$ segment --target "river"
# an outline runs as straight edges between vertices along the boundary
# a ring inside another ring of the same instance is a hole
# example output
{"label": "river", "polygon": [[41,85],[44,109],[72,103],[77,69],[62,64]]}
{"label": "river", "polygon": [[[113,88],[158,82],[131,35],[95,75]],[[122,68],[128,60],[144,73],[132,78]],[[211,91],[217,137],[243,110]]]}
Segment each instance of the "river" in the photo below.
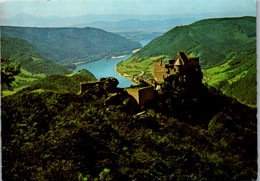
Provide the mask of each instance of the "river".
{"label": "river", "polygon": [[[132,54],[131,54],[124,56],[125,57],[106,59],[104,58],[99,60],[87,63],[77,67],[74,72],[75,73],[79,70],[83,69],[87,69],[89,71],[98,79],[104,77],[114,77],[118,79],[119,83],[118,87],[128,87],[132,85],[131,80],[120,76],[119,75],[116,71],[115,73],[115,68],[118,63],[129,58]],[[152,40],[142,40],[140,42],[142,46],[143,47],[151,41]]]}

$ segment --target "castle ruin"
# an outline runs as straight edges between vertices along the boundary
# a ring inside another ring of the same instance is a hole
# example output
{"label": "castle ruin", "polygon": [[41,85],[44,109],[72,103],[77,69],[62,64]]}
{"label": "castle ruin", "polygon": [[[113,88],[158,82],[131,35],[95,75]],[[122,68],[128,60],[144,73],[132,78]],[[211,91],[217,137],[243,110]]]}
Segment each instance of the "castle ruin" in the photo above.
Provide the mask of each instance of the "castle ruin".
{"label": "castle ruin", "polygon": [[[185,82],[187,77],[188,69],[193,68],[198,69],[199,65],[199,57],[188,57],[186,51],[179,51],[175,59],[170,61],[169,59],[168,64],[163,64],[162,60],[154,63],[154,79],[150,79],[147,83],[151,86],[143,87],[136,87],[130,88],[132,87],[121,89],[125,92],[135,100],[139,106],[143,106],[147,101],[153,100],[156,96],[156,94],[163,94],[162,85],[163,82],[167,81],[167,77],[168,78],[172,76],[177,76],[181,82]],[[96,89],[101,88],[106,90],[109,89],[109,92],[116,92],[121,88],[117,88],[118,82],[115,78],[110,77],[108,78],[102,78],[96,81],[84,83],[81,83],[80,88],[80,94],[84,93],[87,89]]]}
{"label": "castle ruin", "polygon": [[155,80],[157,84],[162,84],[165,80],[168,77],[173,75],[182,76],[186,73],[186,71],[189,67],[193,67],[199,65],[199,58],[197,57],[188,57],[186,51],[179,51],[177,54],[176,58],[174,60],[170,60],[169,59],[168,64],[164,64],[161,59],[159,62],[155,62],[154,65],[154,80]]}

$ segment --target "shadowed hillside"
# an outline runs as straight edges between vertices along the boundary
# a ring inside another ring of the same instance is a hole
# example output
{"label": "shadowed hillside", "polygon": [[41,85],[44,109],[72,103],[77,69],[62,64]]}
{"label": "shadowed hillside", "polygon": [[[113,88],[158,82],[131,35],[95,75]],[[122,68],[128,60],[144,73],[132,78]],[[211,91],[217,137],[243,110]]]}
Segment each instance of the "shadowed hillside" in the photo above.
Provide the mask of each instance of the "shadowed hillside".
{"label": "shadowed hillside", "polygon": [[42,55],[46,58],[50,59],[57,63],[65,65],[69,65],[87,62],[91,61],[105,57],[110,57],[118,55],[124,55],[132,52],[132,50],[140,48],[141,46],[138,42],[130,40],[122,36],[112,33],[107,32],[100,29],[92,28],[40,28],[18,27],[1,27],[1,37],[14,37],[26,40],[34,45],[42,51]]}
{"label": "shadowed hillside", "polygon": [[[73,93],[62,93],[62,91],[56,91],[56,87],[47,91],[25,91],[2,98],[2,130],[3,180],[124,180],[128,181],[135,180],[204,180],[246,180],[257,179],[257,157],[256,110],[243,105],[231,98],[225,96],[213,88],[207,89],[202,83],[198,76],[198,80],[193,83],[201,90],[196,93],[191,92],[188,83],[183,88],[178,79],[167,80],[164,85],[165,95],[154,100],[141,107],[128,105],[128,99],[122,89],[110,89],[106,83],[103,87],[86,89],[84,93],[77,95]],[[112,102],[111,97],[117,98]]]}

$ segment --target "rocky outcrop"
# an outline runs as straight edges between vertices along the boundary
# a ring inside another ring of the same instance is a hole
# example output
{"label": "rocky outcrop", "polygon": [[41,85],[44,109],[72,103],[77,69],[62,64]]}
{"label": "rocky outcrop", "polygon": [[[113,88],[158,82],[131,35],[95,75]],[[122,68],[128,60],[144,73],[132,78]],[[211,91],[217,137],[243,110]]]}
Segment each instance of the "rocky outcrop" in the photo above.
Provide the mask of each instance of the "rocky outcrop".
{"label": "rocky outcrop", "polygon": [[115,93],[109,93],[107,98],[106,99],[104,104],[106,105],[104,106],[114,105],[118,105],[122,103],[123,101],[123,97],[122,93],[118,93],[119,92]]}
{"label": "rocky outcrop", "polygon": [[100,78],[99,80],[80,84],[80,93],[78,94],[92,94],[101,97],[105,97],[104,106],[106,106],[108,111],[117,108],[124,109],[126,112],[133,113],[137,110],[139,106],[135,99],[131,96],[122,88],[116,88],[119,83],[117,79],[113,77],[108,77],[106,78]]}
{"label": "rocky outcrop", "polygon": [[94,81],[83,83],[80,84],[80,90],[79,94],[89,93],[98,94],[105,94],[112,93],[117,91],[117,86],[119,83],[117,79],[113,77],[109,77],[105,78],[100,78],[99,80],[95,81]]}
{"label": "rocky outcrop", "polygon": [[105,101],[104,105],[109,108],[110,106],[114,106],[121,107],[119,108],[124,110],[124,111],[129,113],[134,112],[139,108],[138,104],[134,98],[129,95],[126,91],[122,91],[114,93],[109,93],[108,96]]}

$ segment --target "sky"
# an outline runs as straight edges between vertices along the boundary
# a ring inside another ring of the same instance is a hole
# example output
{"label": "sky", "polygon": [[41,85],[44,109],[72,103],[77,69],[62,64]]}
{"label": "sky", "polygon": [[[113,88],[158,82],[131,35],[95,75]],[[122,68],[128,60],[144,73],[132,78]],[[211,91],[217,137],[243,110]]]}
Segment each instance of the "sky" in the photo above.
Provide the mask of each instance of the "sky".
{"label": "sky", "polygon": [[210,13],[208,12],[219,13],[241,12],[250,11],[256,11],[256,0],[0,0],[0,12],[1,18],[9,18],[21,13],[25,13],[37,16],[47,17],[50,16],[59,16],[63,17],[74,16],[79,16],[87,14],[127,14],[150,15],[177,15],[197,13]]}

